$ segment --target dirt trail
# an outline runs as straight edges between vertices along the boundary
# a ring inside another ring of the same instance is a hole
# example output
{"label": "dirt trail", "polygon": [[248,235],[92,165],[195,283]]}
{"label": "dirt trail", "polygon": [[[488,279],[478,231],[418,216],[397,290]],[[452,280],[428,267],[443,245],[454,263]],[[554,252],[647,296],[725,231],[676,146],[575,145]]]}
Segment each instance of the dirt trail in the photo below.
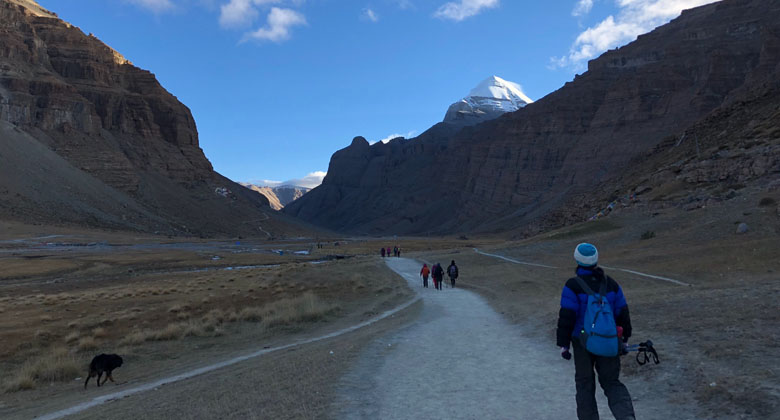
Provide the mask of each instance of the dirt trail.
{"label": "dirt trail", "polygon": [[[355,366],[341,381],[339,395],[331,414],[331,418],[350,419],[375,418],[390,419],[433,418],[456,418],[461,419],[494,418],[554,419],[575,418],[573,364],[562,360],[554,347],[529,336],[507,322],[478,295],[462,289],[422,289],[418,274],[420,263],[407,259],[388,259],[388,265],[408,281],[423,297],[424,306],[417,322],[372,344],[360,358]],[[603,418],[610,418],[605,399],[599,395]]]}

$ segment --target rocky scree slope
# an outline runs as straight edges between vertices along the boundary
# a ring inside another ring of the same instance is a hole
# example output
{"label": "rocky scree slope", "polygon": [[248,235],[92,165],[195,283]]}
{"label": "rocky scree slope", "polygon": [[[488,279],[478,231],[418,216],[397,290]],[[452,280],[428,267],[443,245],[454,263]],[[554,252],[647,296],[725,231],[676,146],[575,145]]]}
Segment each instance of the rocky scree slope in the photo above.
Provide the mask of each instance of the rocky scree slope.
{"label": "rocky scree slope", "polygon": [[[0,180],[0,216],[33,223],[66,223],[96,227],[165,232],[171,234],[214,234],[257,233],[255,228],[241,222],[263,217],[263,210],[269,210],[267,199],[235,184],[215,172],[199,146],[197,129],[190,110],[160,85],[152,73],[137,67],[98,39],[63,21],[30,0],[0,0],[0,127],[3,137],[0,153],[1,169],[4,175]],[[284,217],[279,229],[288,222]]]}
{"label": "rocky scree slope", "polygon": [[[356,138],[350,146],[334,154],[322,185],[286,208],[284,212],[332,229],[361,233],[449,233],[467,231],[499,232],[526,229],[571,204],[570,200],[598,190],[599,186],[619,177],[638,158],[650,152],[671,136],[678,135],[719,110],[755,94],[765,80],[778,78],[780,27],[780,3],[757,0],[727,0],[683,12],[681,16],[623,47],[608,52],[589,63],[588,71],[544,98],[517,111],[475,126],[453,131],[440,124],[413,140],[398,139],[386,144],[369,145],[363,138]],[[583,221],[588,215],[587,207],[576,213]]]}
{"label": "rocky scree slope", "polygon": [[239,183],[243,186],[251,190],[259,193],[265,196],[269,201],[271,207],[275,210],[280,210],[292,202],[298,199],[311,190],[310,188],[288,185],[281,185],[276,187],[262,186],[256,185],[249,183]]}

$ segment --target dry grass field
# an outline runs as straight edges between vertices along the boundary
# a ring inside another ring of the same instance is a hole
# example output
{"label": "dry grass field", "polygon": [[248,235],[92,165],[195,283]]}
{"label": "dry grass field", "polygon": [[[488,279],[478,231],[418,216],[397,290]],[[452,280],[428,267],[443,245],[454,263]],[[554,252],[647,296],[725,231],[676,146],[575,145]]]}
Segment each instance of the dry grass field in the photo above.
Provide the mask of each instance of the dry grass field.
{"label": "dry grass field", "polygon": [[[0,417],[25,418],[81,401],[88,360],[98,353],[117,353],[123,356],[126,364],[113,374],[120,384],[136,384],[269,346],[283,344],[301,337],[358,323],[407,300],[411,294],[404,282],[376,258],[380,247],[400,246],[404,254],[446,248],[470,249],[475,243],[462,239],[404,239],[322,238],[271,242],[236,239],[229,241],[194,240],[183,242],[152,237],[137,237],[126,233],[73,231],[61,228],[0,224],[0,329],[4,338],[0,343],[0,369],[5,373],[0,381]],[[320,374],[307,375],[312,385],[332,379],[336,371],[327,370]],[[276,401],[262,410],[280,414],[292,407],[283,401]],[[355,342],[338,344],[357,352]],[[293,366],[288,358],[278,366]],[[206,411],[220,410],[217,403]],[[477,242],[480,246],[494,242]]]}

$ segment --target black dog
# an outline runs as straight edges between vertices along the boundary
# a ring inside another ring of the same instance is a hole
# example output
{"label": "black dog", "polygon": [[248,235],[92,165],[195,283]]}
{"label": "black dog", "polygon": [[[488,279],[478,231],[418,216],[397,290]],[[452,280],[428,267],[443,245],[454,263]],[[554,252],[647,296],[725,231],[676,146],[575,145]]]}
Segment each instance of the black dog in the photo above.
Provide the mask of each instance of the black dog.
{"label": "black dog", "polygon": [[83,388],[86,389],[89,379],[97,375],[97,385],[101,387],[101,377],[104,372],[106,373],[106,377],[103,382],[104,383],[108,380],[114,381],[111,375],[113,370],[122,366],[123,360],[121,357],[115,354],[101,354],[94,357],[89,366],[89,372]]}

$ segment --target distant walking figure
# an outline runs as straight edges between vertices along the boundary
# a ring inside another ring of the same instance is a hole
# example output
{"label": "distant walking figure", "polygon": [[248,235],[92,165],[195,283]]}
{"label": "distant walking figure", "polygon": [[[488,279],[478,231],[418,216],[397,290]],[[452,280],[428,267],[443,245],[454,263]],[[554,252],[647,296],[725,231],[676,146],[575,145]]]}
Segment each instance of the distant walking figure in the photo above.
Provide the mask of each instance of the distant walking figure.
{"label": "distant walking figure", "polygon": [[386,251],[384,247],[383,246],[380,250],[381,256],[382,257],[384,258],[386,254]]}
{"label": "distant walking figure", "polygon": [[422,276],[423,280],[423,286],[424,288],[428,288],[428,278],[430,273],[430,269],[428,268],[427,264],[424,264],[421,270],[420,275]]}
{"label": "distant walking figure", "polygon": [[447,271],[447,272],[450,279],[452,288],[456,287],[455,286],[456,280],[458,277],[458,268],[453,259]]}
{"label": "distant walking figure", "polygon": [[393,253],[394,257],[398,257],[398,248],[396,245],[393,249]]}
{"label": "distant walking figure", "polygon": [[400,259],[401,253],[401,249],[399,246],[398,251],[397,257],[399,257]]}
{"label": "distant walking figure", "polygon": [[391,253],[391,248],[389,247],[387,247],[386,252],[387,257],[389,258]]}
{"label": "distant walking figure", "polygon": [[439,262],[433,268],[432,277],[433,275],[434,284],[436,289],[441,290],[442,290],[443,276],[444,275],[443,270]]}
{"label": "distant walking figure", "polygon": [[617,420],[635,420],[635,415],[630,394],[625,386],[619,380],[620,367],[618,327],[622,327],[624,343],[631,336],[632,330],[627,302],[621,288],[615,280],[608,276],[598,266],[598,252],[595,246],[583,242],[575,248],[574,257],[577,263],[576,275],[568,280],[563,289],[557,329],[557,344],[561,349],[561,356],[568,361],[572,358],[569,349],[570,343],[574,350],[577,415],[579,420],[598,420],[599,416],[595,395],[595,379],[594,366],[598,376],[598,381],[607,397],[611,412]]}

